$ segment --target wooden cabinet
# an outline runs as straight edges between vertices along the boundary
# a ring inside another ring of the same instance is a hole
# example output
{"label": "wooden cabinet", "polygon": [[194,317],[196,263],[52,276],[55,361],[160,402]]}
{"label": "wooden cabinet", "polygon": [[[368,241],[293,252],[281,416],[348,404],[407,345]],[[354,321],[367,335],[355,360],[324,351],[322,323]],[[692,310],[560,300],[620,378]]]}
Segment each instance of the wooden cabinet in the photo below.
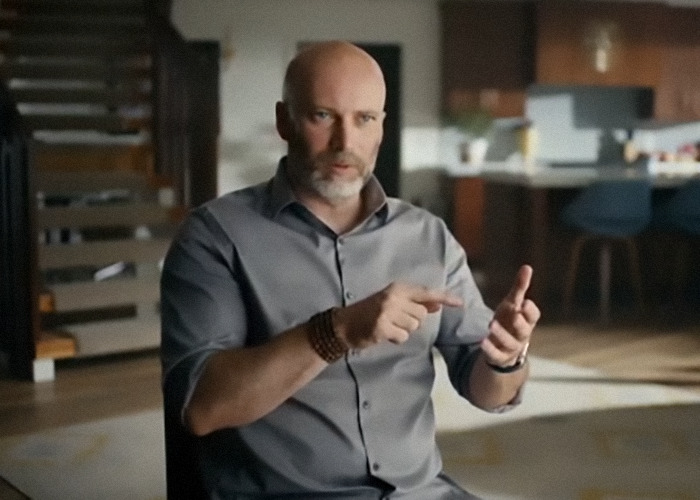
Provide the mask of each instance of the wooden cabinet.
{"label": "wooden cabinet", "polygon": [[484,251],[484,232],[483,228],[484,212],[484,182],[478,177],[457,177],[452,179],[453,193],[453,216],[452,223],[454,236],[466,251],[468,257],[472,263],[478,263],[482,260]]}
{"label": "wooden cabinet", "polygon": [[667,8],[662,21],[664,36],[664,54],[661,79],[655,89],[654,115],[657,120],[666,121],[693,121],[700,120],[700,8],[679,8]]}
{"label": "wooden cabinet", "polygon": [[[459,108],[466,109],[486,108],[495,117],[523,117],[527,87],[534,81],[534,4],[529,2],[457,1],[451,0],[440,3],[442,35],[441,44],[442,52],[442,102],[444,111],[455,111]],[[452,229],[457,239],[465,249],[472,263],[477,263],[483,258],[484,236],[484,182],[478,178],[454,178],[453,185]]]}
{"label": "wooden cabinet", "polygon": [[640,2],[547,0],[535,1],[469,1],[445,0],[440,5],[442,36],[442,100],[445,111],[457,107],[488,108],[496,117],[523,116],[527,86],[533,83],[558,86],[575,85],[648,87],[654,90],[653,119],[674,122],[700,120],[700,8],[668,6],[660,2],[644,1]]}
{"label": "wooden cabinet", "polygon": [[444,1],[440,5],[442,33],[442,89],[443,105],[446,110],[459,106],[488,108],[495,117],[523,116],[526,88],[533,80],[534,14],[534,4],[527,2]]}
{"label": "wooden cabinet", "polygon": [[581,2],[557,1],[540,1],[537,8],[536,80],[539,84],[562,85],[603,85],[656,87],[661,77],[663,51],[663,30],[659,20],[663,18],[666,7],[659,3]]}
{"label": "wooden cabinet", "polygon": [[552,85],[602,85],[650,87],[654,92],[653,119],[664,122],[700,121],[700,8],[669,7],[660,3],[642,2],[571,2],[559,0],[545,0],[537,4],[536,63],[536,83]]}

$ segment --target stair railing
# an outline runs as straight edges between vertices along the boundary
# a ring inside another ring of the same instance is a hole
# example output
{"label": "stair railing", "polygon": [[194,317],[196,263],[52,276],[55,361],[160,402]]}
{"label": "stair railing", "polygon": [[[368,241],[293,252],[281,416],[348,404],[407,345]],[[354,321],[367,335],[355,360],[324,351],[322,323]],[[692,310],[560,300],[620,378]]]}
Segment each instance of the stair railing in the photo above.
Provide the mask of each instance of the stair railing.
{"label": "stair railing", "polygon": [[0,364],[5,364],[10,376],[30,380],[33,375],[33,362],[35,355],[34,333],[39,331],[38,299],[36,269],[36,248],[33,228],[36,204],[32,197],[34,193],[29,166],[29,141],[22,125],[20,114],[5,84],[0,80],[0,352],[4,355]]}
{"label": "stair railing", "polygon": [[169,2],[146,2],[150,6],[149,15],[150,30],[153,35],[153,129],[155,149],[155,175],[175,181],[176,203],[185,206],[196,206],[216,196],[217,192],[217,176],[219,121],[219,42],[201,41],[185,41],[169,20]]}

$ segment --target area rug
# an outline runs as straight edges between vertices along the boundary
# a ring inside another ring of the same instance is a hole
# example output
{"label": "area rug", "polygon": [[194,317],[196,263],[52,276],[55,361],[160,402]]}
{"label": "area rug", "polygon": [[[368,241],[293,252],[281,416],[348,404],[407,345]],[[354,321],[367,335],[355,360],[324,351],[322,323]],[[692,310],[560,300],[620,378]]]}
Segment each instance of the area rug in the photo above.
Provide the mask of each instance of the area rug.
{"label": "area rug", "polygon": [[509,413],[493,415],[475,409],[456,397],[444,378],[436,383],[434,398],[440,431],[438,441],[442,451],[446,471],[469,491],[487,500],[700,500],[700,394],[667,386],[612,379],[598,372],[536,357],[531,363],[532,375],[520,407]]}
{"label": "area rug", "polygon": [[[439,428],[439,441],[447,472],[468,490],[487,500],[515,499],[550,500],[680,500],[700,499],[700,394],[659,385],[613,380],[597,372],[539,358],[531,359],[532,377],[526,388],[522,405],[508,414],[490,414],[474,409],[455,395],[448,383],[440,357],[435,357],[439,375],[433,392]],[[0,475],[35,500],[109,499],[152,500],[165,498],[162,413],[157,410],[55,429],[45,432],[0,439]]]}
{"label": "area rug", "polygon": [[164,445],[162,419],[162,411],[156,410],[137,414],[60,428],[35,434],[0,439],[0,475],[33,500],[148,500],[165,499]]}

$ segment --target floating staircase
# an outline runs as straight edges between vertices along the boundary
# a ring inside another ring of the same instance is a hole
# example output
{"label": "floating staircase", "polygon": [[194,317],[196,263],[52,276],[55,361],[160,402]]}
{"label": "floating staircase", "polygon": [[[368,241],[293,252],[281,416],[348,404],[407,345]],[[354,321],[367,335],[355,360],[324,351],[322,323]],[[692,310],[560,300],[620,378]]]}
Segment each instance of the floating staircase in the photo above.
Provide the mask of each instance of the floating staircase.
{"label": "floating staircase", "polygon": [[35,379],[53,378],[54,358],[84,357],[154,348],[159,345],[159,267],[175,228],[184,213],[169,180],[155,173],[152,121],[152,38],[147,28],[147,13],[142,0],[2,0],[0,7],[0,73],[16,102],[30,141],[30,153],[36,199],[37,267],[41,328],[35,335]]}

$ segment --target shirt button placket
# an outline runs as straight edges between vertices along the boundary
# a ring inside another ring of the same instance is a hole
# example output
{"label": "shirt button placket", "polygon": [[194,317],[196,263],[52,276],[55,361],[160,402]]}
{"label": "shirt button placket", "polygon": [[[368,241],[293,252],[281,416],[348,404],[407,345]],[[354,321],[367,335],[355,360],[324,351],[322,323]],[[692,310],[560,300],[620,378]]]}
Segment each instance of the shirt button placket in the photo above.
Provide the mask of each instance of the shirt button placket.
{"label": "shirt button placket", "polygon": [[[341,247],[345,244],[345,239],[342,237],[338,237],[336,240],[336,246],[337,258],[338,264],[343,268],[345,264],[345,259],[341,251]],[[355,294],[349,291],[344,292],[345,306],[349,302],[355,299]],[[341,276],[345,276],[345,273],[341,271]],[[344,287],[345,283],[344,282],[340,284]]]}

